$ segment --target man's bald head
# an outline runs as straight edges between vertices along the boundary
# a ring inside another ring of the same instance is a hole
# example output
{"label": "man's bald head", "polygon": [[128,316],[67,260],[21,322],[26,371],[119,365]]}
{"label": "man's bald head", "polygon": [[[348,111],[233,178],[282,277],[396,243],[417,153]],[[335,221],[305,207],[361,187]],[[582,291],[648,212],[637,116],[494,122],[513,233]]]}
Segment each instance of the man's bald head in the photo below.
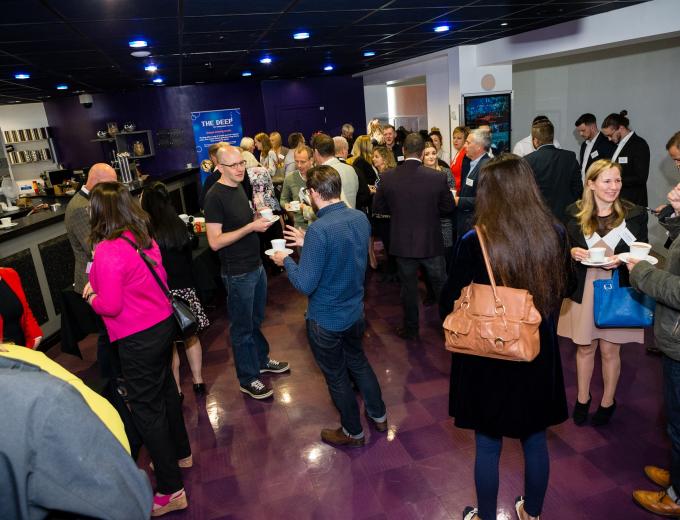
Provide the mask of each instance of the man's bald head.
{"label": "man's bald head", "polygon": [[115,170],[108,164],[104,163],[96,163],[89,170],[87,181],[85,186],[88,191],[90,191],[98,184],[102,182],[115,182],[117,178]]}

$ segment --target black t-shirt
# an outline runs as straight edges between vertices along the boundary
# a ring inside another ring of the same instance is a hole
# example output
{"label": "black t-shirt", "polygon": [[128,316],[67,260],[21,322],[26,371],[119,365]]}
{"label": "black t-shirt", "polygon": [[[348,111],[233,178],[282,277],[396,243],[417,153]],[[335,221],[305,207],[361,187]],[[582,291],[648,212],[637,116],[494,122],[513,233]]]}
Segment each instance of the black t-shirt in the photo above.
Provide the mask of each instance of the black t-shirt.
{"label": "black t-shirt", "polygon": [[[222,232],[228,232],[236,230],[248,224],[253,221],[253,213],[244,189],[240,184],[235,189],[217,181],[206,195],[204,211],[207,223],[222,223]],[[223,272],[230,275],[241,274],[253,271],[261,265],[261,261],[259,253],[260,243],[257,234],[253,232],[248,234],[238,241],[228,246],[221,248],[218,252]]]}
{"label": "black t-shirt", "polygon": [[9,286],[4,279],[0,279],[0,316],[2,316],[2,329],[0,332],[0,340],[9,343],[14,343],[18,345],[25,345],[25,338],[21,324],[21,320],[24,311],[21,303],[19,299]]}

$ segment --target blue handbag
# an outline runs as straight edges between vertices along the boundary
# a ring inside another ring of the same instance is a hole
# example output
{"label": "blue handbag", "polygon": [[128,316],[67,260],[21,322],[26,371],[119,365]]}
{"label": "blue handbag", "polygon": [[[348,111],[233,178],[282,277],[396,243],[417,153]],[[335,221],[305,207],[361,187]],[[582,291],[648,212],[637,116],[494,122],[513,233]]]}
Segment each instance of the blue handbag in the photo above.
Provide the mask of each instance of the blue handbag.
{"label": "blue handbag", "polygon": [[611,279],[593,280],[594,292],[594,323],[599,328],[633,328],[648,327],[652,325],[654,318],[655,300],[631,287],[619,287],[619,272],[615,270]]}

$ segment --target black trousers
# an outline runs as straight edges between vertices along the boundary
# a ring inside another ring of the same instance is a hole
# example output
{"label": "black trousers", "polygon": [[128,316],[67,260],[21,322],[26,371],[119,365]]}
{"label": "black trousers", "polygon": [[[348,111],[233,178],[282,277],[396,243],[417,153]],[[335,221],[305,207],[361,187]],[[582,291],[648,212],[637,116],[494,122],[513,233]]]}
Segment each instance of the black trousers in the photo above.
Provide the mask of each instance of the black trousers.
{"label": "black trousers", "polygon": [[170,317],[149,328],[119,340],[119,355],[128,393],[128,400],[134,420],[154,463],[158,492],[165,494],[173,493],[184,487],[177,460],[189,456],[191,451],[183,417],[178,391],[170,369],[172,353],[172,344],[177,332],[174,317]]}
{"label": "black trousers", "polygon": [[419,328],[419,306],[417,273],[419,265],[423,268],[429,281],[431,284],[435,301],[438,301],[442,289],[446,279],[446,270],[445,261],[443,256],[437,256],[426,258],[417,258],[397,257],[398,273],[401,285],[401,299],[404,312],[404,319],[403,326],[410,332],[417,332]]}

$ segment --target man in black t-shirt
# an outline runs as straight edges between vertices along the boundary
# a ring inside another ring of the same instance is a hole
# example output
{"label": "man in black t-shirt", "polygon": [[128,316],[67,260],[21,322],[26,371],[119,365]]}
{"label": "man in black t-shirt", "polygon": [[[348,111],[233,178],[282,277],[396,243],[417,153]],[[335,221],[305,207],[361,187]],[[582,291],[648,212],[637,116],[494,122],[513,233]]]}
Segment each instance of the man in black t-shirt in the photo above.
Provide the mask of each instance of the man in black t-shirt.
{"label": "man in black t-shirt", "polygon": [[225,146],[217,150],[217,167],[221,174],[220,178],[207,193],[205,200],[205,213],[208,240],[211,248],[218,252],[222,268],[222,279],[228,294],[227,302],[230,319],[230,337],[234,354],[235,365],[241,391],[256,399],[263,399],[271,396],[273,392],[258,377],[265,372],[281,373],[289,370],[289,364],[269,358],[269,345],[261,330],[266,302],[267,281],[260,257],[259,238],[255,233],[265,232],[273,222],[260,216],[254,219],[252,206],[241,183],[245,175],[245,162],[242,158],[240,148]]}

